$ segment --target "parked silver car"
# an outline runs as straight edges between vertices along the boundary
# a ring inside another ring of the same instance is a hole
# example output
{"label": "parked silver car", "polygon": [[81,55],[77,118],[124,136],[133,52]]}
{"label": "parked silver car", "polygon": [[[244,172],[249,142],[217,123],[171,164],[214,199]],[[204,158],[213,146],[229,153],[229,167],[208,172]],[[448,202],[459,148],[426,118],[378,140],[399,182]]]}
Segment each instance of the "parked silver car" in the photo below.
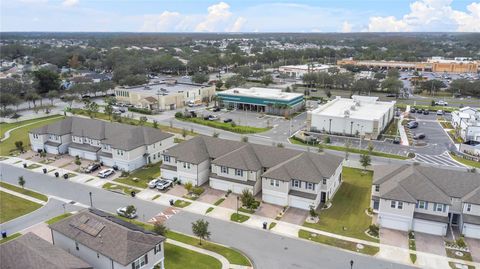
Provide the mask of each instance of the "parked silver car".
{"label": "parked silver car", "polygon": [[159,190],[165,190],[171,186],[173,185],[173,181],[168,179],[165,179],[161,180],[161,181],[157,183],[156,188]]}

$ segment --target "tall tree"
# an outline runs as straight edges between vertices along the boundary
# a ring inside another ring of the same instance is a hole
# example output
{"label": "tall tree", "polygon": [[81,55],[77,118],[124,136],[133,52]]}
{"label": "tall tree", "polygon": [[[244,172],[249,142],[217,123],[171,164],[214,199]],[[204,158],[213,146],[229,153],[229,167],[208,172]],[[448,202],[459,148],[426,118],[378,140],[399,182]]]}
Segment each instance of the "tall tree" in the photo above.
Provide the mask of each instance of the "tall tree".
{"label": "tall tree", "polygon": [[51,90],[58,90],[60,87],[60,81],[59,76],[56,72],[43,68],[33,72],[34,75],[35,87],[40,95],[42,95],[46,93]]}
{"label": "tall tree", "polygon": [[201,219],[192,223],[192,230],[193,234],[199,238],[199,243],[201,246],[202,242],[202,238],[203,240],[207,240],[209,239],[211,234],[208,228],[209,224],[208,221],[206,221],[202,219]]}
{"label": "tall tree", "polygon": [[46,94],[47,98],[51,101],[51,105],[53,105],[53,103],[54,99],[59,97],[59,92],[57,90],[54,90],[50,91]]}
{"label": "tall tree", "polygon": [[26,182],[23,176],[19,176],[18,180],[18,184],[23,188],[25,187],[23,186],[27,183]]}

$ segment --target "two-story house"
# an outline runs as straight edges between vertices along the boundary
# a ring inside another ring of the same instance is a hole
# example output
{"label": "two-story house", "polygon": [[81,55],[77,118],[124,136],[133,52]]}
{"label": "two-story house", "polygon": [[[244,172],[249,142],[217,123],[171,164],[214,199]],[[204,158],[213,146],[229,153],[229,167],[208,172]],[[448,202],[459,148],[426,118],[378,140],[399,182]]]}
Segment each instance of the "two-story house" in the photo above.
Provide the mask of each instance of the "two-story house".
{"label": "two-story house", "polygon": [[284,206],[291,206],[305,209],[309,209],[311,205],[315,207],[331,198],[341,183],[342,158],[325,153],[319,154],[251,143],[232,141],[204,136],[199,136],[175,146],[163,152],[163,162],[161,168],[161,174],[163,178],[176,179],[199,186],[208,182],[209,186],[215,189],[240,193],[247,188],[255,195],[262,191],[262,199],[266,202]]}
{"label": "two-story house", "polygon": [[468,237],[480,238],[480,212],[477,207],[480,202],[480,174],[415,165],[382,165],[374,167],[374,175],[372,187],[372,197],[371,206],[378,215],[378,224],[382,227],[406,231],[410,230],[444,236],[449,228],[455,228]]}
{"label": "two-story house", "polygon": [[161,152],[174,145],[174,138],[172,134],[162,132],[157,129],[149,127],[131,125],[77,117],[68,117],[63,120],[30,131],[29,135],[32,148],[35,152],[40,150],[54,154],[67,154],[90,160],[97,160],[108,166],[116,165],[122,170],[131,171],[150,163],[155,163],[161,161]]}
{"label": "two-story house", "polygon": [[478,109],[470,107],[463,107],[458,110],[451,113],[451,121],[452,125],[455,129],[459,129],[459,134],[465,142],[473,141],[480,142],[480,112]]}
{"label": "two-story house", "polygon": [[85,261],[96,269],[118,269],[122,268],[127,269],[152,269],[156,266],[161,269],[164,269],[164,244],[165,238],[148,231],[146,231],[139,227],[102,211],[90,208],[79,212],[56,223],[49,225],[52,235],[52,241],[54,245],[61,248]]}

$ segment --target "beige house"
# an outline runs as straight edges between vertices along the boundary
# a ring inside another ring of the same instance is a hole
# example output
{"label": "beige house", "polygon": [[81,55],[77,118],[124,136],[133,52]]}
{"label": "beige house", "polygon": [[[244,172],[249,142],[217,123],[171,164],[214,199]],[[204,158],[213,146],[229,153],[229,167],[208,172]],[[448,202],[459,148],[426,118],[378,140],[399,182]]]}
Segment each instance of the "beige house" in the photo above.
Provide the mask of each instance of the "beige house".
{"label": "beige house", "polygon": [[215,87],[195,84],[179,83],[173,80],[174,81],[163,82],[138,86],[128,87],[116,87],[115,92],[116,98],[119,103],[131,104],[136,107],[162,111],[168,110],[172,110],[186,106],[189,103],[193,103],[198,104],[204,102],[210,102],[215,94]]}

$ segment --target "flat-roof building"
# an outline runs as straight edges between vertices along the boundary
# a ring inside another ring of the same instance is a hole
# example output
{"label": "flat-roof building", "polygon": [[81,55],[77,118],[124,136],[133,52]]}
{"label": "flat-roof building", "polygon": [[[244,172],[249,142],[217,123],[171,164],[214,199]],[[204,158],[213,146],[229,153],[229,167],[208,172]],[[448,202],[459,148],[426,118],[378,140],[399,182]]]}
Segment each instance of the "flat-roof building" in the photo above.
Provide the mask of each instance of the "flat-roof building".
{"label": "flat-roof building", "polygon": [[370,139],[377,139],[380,134],[388,125],[394,116],[394,109],[395,101],[387,102],[378,101],[378,97],[362,96],[353,95],[351,99],[347,98],[342,98],[338,96],[334,99],[325,104],[320,106],[316,109],[308,112],[307,117],[307,127],[309,131],[352,136],[363,136]]}
{"label": "flat-roof building", "polygon": [[311,65],[292,65],[280,66],[279,68],[279,72],[283,74],[285,74],[292,77],[299,78],[303,77],[304,74],[312,72],[328,72],[328,69],[332,67],[332,66],[320,64],[313,64]]}
{"label": "flat-roof building", "polygon": [[269,114],[283,115],[293,113],[303,108],[304,104],[304,94],[284,92],[280,89],[253,87],[248,89],[244,88],[235,88],[216,93],[217,97],[224,106],[237,109],[254,111],[259,112],[263,112]]}
{"label": "flat-roof building", "polygon": [[161,111],[168,110],[172,110],[183,107],[190,102],[198,103],[205,102],[210,102],[215,93],[215,87],[203,85],[187,83],[179,83],[175,80],[169,80],[158,83],[154,83],[145,85],[129,87],[119,87],[115,89],[116,98],[118,102],[131,104],[137,107]]}

